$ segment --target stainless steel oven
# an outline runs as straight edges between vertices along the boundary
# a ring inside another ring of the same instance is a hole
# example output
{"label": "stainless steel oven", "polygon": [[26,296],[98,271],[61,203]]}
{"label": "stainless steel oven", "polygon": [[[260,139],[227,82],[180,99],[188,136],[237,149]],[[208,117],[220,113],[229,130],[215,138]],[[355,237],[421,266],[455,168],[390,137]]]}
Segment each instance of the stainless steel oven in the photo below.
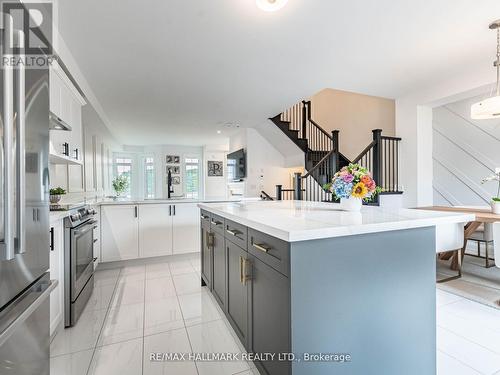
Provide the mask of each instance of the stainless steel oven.
{"label": "stainless steel oven", "polygon": [[98,222],[94,217],[96,211],[88,207],[82,207],[69,215],[65,220],[65,326],[68,327],[72,326],[76,323],[93,291],[94,282],[93,278],[94,264],[93,250],[95,238],[94,231],[97,227]]}

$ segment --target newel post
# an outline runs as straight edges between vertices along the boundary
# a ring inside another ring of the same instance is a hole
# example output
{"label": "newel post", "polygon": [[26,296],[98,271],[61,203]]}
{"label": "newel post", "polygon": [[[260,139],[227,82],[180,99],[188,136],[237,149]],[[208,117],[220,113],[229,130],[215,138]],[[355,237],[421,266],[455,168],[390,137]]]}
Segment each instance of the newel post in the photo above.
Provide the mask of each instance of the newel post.
{"label": "newel post", "polygon": [[294,176],[294,199],[297,200],[302,200],[302,185],[301,181],[302,177],[301,173],[295,173]]}
{"label": "newel post", "polygon": [[339,171],[340,166],[340,162],[339,141],[339,130],[333,130],[332,133],[332,150],[334,150],[333,157],[334,157],[333,162],[334,171],[331,172],[334,172],[330,175],[332,176],[338,171]]}
{"label": "newel post", "polygon": [[276,185],[276,200],[282,200],[282,185]]}
{"label": "newel post", "polygon": [[375,181],[379,186],[383,186],[382,175],[382,138],[381,140],[382,134],[382,129],[374,129],[372,131],[373,135],[373,139],[375,142],[373,149],[373,163],[372,176]]}

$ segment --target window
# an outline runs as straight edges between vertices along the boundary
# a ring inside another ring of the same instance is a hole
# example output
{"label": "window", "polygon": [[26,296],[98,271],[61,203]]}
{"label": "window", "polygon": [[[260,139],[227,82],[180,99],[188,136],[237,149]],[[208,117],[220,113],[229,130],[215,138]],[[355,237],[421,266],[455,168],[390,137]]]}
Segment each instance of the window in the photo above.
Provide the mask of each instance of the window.
{"label": "window", "polygon": [[145,198],[155,198],[155,178],[154,161],[154,157],[144,157],[144,194]]}
{"label": "window", "polygon": [[185,163],[185,194],[186,198],[191,198],[195,199],[199,197],[200,183],[200,163],[199,158],[186,157],[184,161]]}
{"label": "window", "polygon": [[114,168],[114,177],[117,177],[123,175],[128,178],[129,183],[127,189],[119,195],[129,198],[131,197],[131,193],[132,169],[133,162],[132,158],[128,157],[119,156],[115,156],[115,159],[113,164]]}

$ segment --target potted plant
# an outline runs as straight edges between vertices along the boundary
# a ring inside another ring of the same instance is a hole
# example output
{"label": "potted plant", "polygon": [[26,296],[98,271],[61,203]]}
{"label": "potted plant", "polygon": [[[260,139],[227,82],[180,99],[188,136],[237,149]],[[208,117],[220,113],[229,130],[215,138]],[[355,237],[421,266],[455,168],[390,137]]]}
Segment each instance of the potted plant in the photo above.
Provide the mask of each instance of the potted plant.
{"label": "potted plant", "polygon": [[112,181],[112,185],[116,193],[117,197],[118,197],[129,188],[129,177],[125,174],[123,173],[118,176]]}
{"label": "potted plant", "polygon": [[324,185],[326,189],[332,192],[333,196],[340,199],[341,209],[348,211],[360,211],[363,201],[370,201],[383,190],[379,187],[378,187],[366,168],[362,167],[358,164],[349,164],[348,166],[344,167],[338,172],[334,176],[331,183]]}
{"label": "potted plant", "polygon": [[62,197],[61,196],[65,194],[66,194],[66,190],[60,187],[58,187],[50,189],[49,194],[50,194],[49,199],[50,199],[50,203],[55,204],[56,204],[60,201]]}
{"label": "potted plant", "polygon": [[481,182],[483,184],[487,182],[494,181],[496,181],[498,185],[497,189],[497,193],[496,196],[491,198],[491,203],[490,201],[491,208],[493,213],[498,214],[500,214],[500,168],[496,168],[495,173],[489,176],[484,178]]}

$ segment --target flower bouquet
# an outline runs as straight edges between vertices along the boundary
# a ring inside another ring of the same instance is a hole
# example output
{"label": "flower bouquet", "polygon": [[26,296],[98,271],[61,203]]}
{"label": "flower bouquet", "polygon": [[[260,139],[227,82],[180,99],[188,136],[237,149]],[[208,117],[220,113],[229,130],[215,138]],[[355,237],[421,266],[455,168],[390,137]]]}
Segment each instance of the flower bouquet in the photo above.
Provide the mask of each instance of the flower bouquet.
{"label": "flower bouquet", "polygon": [[344,167],[338,172],[334,176],[331,183],[325,185],[325,189],[329,190],[336,198],[340,199],[341,207],[343,210],[350,211],[358,211],[361,209],[362,201],[370,201],[383,190],[379,187],[378,187],[366,168],[362,167],[358,164],[349,164],[348,166]]}

